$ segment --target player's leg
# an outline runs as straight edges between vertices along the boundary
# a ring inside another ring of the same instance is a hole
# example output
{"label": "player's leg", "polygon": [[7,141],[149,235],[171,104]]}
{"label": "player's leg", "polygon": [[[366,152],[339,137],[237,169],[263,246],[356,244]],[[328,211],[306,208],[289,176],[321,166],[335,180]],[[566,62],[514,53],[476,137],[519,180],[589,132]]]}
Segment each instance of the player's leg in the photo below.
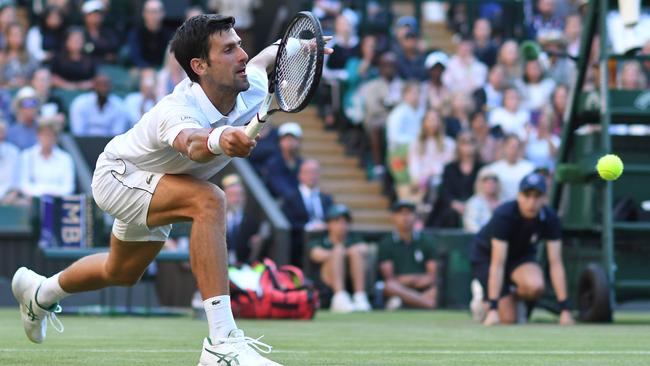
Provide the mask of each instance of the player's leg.
{"label": "player's leg", "polygon": [[97,254],[82,258],[60,273],[59,282],[63,290],[68,293],[75,293],[95,290],[111,286],[132,286],[137,283],[148,266],[154,259],[163,246],[164,242],[128,242],[120,240],[111,233],[110,252]]}
{"label": "player's leg", "polygon": [[512,271],[511,278],[516,285],[517,289],[517,296],[522,299],[528,301],[533,301],[539,298],[543,294],[545,285],[544,282],[543,273],[541,268],[536,262],[527,262],[518,266]]}
{"label": "player's leg", "polygon": [[237,329],[232,313],[229,292],[227,254],[225,234],[226,230],[225,217],[225,199],[223,191],[215,185],[188,176],[174,175],[166,175],[161,179],[151,202],[147,222],[151,226],[165,225],[175,222],[192,220],[190,243],[190,265],[203,299],[209,330],[209,337],[204,340],[199,365],[220,365],[224,363],[257,366],[277,366],[278,364],[259,355],[254,349],[271,349],[259,341],[244,337],[243,331]]}
{"label": "player's leg", "polygon": [[360,311],[369,311],[371,308],[365,289],[366,281],[367,255],[368,249],[367,245],[363,243],[358,243],[346,249],[346,255],[348,259],[349,269],[352,281],[354,293],[352,298],[355,310]]}

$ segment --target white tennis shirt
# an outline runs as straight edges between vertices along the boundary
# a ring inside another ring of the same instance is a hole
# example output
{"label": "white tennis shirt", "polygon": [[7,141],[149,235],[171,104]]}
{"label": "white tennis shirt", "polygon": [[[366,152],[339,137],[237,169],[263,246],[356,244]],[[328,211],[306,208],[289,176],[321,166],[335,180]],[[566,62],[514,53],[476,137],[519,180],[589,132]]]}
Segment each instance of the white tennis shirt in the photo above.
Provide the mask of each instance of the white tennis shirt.
{"label": "white tennis shirt", "polygon": [[214,133],[220,133],[230,126],[243,126],[255,116],[268,90],[268,80],[264,69],[250,65],[245,69],[251,87],[237,96],[235,108],[226,116],[220,113],[209,100],[200,85],[187,78],[178,84],[170,95],[166,96],[148,112],[129,131],[115,137],[107,144],[105,151],[109,158],[117,158],[126,160],[132,163],[139,169],[156,173],[173,174],[188,174],[200,179],[207,180],[227,165],[232,158],[222,153],[206,164],[193,161],[172,147],[174,140],[183,129],[192,128],[215,128]]}

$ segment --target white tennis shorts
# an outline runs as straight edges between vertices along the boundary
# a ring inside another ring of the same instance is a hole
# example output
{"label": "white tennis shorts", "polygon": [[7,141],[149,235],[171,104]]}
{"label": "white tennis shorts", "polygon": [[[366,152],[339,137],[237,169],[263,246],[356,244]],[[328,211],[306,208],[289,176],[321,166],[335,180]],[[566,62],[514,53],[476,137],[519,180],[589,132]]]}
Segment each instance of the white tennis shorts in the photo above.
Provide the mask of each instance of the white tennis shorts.
{"label": "white tennis shorts", "polygon": [[103,152],[98,158],[92,182],[92,189],[94,200],[101,209],[115,218],[111,232],[119,239],[123,241],[165,241],[169,235],[172,225],[168,225],[151,228],[147,226],[147,216],[152,197],[158,183],[164,174],[140,170],[132,163]]}

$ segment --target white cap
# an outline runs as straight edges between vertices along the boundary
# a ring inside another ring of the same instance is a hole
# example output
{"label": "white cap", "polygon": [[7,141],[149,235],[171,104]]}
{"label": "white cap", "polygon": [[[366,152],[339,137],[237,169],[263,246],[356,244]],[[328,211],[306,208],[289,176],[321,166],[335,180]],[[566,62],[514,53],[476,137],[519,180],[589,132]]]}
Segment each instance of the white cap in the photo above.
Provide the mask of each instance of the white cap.
{"label": "white cap", "polygon": [[448,56],[443,52],[439,51],[436,51],[431,53],[426,57],[425,62],[425,66],[427,69],[431,69],[433,67],[437,64],[439,64],[446,68],[449,60]]}
{"label": "white cap", "polygon": [[279,127],[278,132],[279,137],[282,137],[286,135],[292,135],[297,138],[301,138],[302,136],[302,130],[299,124],[295,122],[286,122]]}
{"label": "white cap", "polygon": [[104,9],[104,5],[102,1],[100,0],[89,0],[84,3],[81,9],[84,14],[87,14],[98,11],[103,11]]}

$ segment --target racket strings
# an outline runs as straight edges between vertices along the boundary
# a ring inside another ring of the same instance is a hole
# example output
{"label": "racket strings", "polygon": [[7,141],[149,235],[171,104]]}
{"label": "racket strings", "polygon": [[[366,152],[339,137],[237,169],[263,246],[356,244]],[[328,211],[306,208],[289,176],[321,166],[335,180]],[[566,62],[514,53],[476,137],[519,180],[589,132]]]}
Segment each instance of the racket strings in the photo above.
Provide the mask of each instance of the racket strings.
{"label": "racket strings", "polygon": [[300,50],[290,55],[286,48],[283,49],[276,66],[276,92],[278,96],[278,102],[281,109],[287,111],[295,110],[300,107],[308,96],[316,77],[317,71],[316,62],[318,54],[317,39],[313,36],[319,33],[312,22],[308,18],[303,18],[296,21],[288,32],[288,36],[300,40],[301,45]]}

